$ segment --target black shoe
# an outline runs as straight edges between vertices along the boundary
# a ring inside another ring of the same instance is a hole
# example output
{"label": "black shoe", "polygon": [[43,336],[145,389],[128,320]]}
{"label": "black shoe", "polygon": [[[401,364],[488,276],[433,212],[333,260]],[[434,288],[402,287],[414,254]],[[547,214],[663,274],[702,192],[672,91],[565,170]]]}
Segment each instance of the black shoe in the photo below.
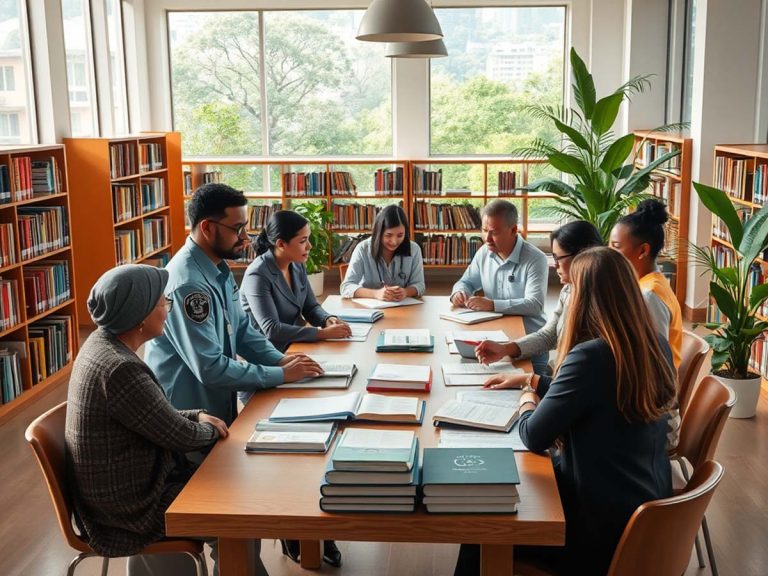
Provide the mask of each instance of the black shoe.
{"label": "black shoe", "polygon": [[282,553],[287,556],[296,563],[300,562],[300,540],[285,540],[281,539]]}
{"label": "black shoe", "polygon": [[336,545],[335,541],[325,540],[323,548],[323,560],[330,565],[334,567],[342,567],[342,556],[340,551]]}

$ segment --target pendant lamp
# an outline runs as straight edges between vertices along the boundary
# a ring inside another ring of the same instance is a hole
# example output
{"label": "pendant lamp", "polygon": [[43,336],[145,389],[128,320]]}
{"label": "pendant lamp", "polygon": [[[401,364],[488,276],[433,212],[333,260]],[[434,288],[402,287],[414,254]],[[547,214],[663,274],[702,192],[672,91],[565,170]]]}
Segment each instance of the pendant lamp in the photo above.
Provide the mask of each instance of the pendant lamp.
{"label": "pendant lamp", "polygon": [[393,58],[438,58],[448,56],[447,49],[442,39],[420,42],[398,42],[388,43],[385,50],[385,56]]}
{"label": "pendant lamp", "polygon": [[364,14],[360,24],[356,38],[363,41],[386,42],[420,42],[441,39],[443,34],[438,21],[431,7],[423,0],[373,0]]}

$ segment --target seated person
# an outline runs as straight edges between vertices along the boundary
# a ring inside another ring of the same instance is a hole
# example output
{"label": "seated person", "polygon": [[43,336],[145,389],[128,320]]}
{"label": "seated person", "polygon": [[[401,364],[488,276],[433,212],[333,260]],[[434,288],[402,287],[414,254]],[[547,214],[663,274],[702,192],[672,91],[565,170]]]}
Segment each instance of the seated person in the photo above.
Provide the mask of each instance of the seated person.
{"label": "seated person", "polygon": [[[241,283],[240,297],[243,308],[250,316],[253,325],[261,330],[277,349],[284,352],[292,342],[308,342],[349,337],[352,333],[349,325],[326,312],[317,301],[308,280],[305,264],[312,246],[309,240],[310,232],[308,220],[294,211],[282,210],[273,213],[268,222],[257,238],[256,252],[258,256],[248,267]],[[306,327],[305,321],[311,325]]]}
{"label": "seated person", "polygon": [[[495,311],[505,314],[522,316],[526,333],[531,334],[545,325],[545,315],[543,311],[548,275],[548,264],[544,253],[518,235],[518,215],[515,205],[505,200],[495,199],[484,207],[482,213],[482,234],[484,245],[478,250],[464,274],[452,288],[451,303],[457,307],[465,307],[479,311]],[[548,353],[535,354],[531,359],[537,373],[544,373],[548,363]],[[474,296],[479,290],[483,290],[484,296]]]}
{"label": "seated person", "polygon": [[[560,440],[559,456],[553,460],[566,521],[566,547],[516,547],[514,552],[555,563],[556,574],[605,575],[626,523],[640,504],[672,495],[671,471],[665,440],[669,407],[675,402],[675,375],[668,343],[656,333],[629,262],[607,247],[589,248],[574,258],[570,272],[572,291],[565,325],[558,347],[557,367],[554,378],[533,374],[497,375],[485,382],[488,388],[519,387],[522,382],[531,386],[520,398],[519,435],[529,450],[542,453]],[[456,574],[475,574],[477,549],[463,546]]]}
{"label": "seated person", "polygon": [[389,205],[379,212],[375,219],[371,238],[362,241],[354,250],[344,279],[341,284],[341,297],[346,298],[373,298],[386,301],[400,301],[407,297],[419,297],[425,292],[422,252],[418,244],[410,241],[407,218],[403,209],[396,205]]}
{"label": "seated person", "polygon": [[565,319],[571,291],[569,271],[572,259],[584,249],[603,245],[603,241],[597,229],[587,221],[580,220],[567,223],[550,234],[553,256],[557,273],[563,286],[561,290],[557,306],[553,313],[542,328],[519,339],[505,344],[486,339],[476,347],[476,355],[480,361],[487,364],[501,360],[506,355],[512,359],[521,358],[529,358],[538,354],[548,354],[550,350],[556,349]]}
{"label": "seated person", "polygon": [[[65,433],[67,468],[75,517],[89,544],[98,554],[108,557],[135,555],[146,546],[165,537],[165,512],[191,476],[194,466],[183,457],[185,452],[206,448],[229,434],[223,421],[200,410],[177,410],[171,406],[153,372],[135,353],[140,346],[161,333],[171,302],[162,294],[168,280],[168,271],[145,265],[125,265],[110,270],[99,279],[91,291],[87,305],[97,329],[86,339],[75,360],[69,383]],[[170,573],[166,563],[152,572],[159,575]],[[171,563],[173,555],[159,555],[152,558]]]}

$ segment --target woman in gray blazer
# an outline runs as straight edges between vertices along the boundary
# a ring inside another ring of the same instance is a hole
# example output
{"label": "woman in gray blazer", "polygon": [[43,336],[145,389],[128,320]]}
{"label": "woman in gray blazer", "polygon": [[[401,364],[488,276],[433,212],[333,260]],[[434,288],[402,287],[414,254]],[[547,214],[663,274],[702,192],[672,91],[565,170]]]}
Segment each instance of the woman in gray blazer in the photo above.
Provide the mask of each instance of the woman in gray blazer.
{"label": "woman in gray blazer", "polygon": [[400,301],[407,297],[417,297],[422,295],[425,290],[422,253],[418,244],[410,241],[407,218],[403,209],[395,204],[384,208],[376,217],[371,238],[365,240],[358,245],[353,252],[346,275],[341,284],[341,296],[345,298],[373,298],[386,301]]}
{"label": "woman in gray blazer", "polygon": [[257,238],[256,252],[258,256],[247,268],[240,289],[242,305],[249,314],[254,325],[262,331],[277,349],[284,351],[293,342],[307,342],[348,337],[352,334],[349,325],[326,312],[317,301],[308,280],[305,264],[312,246],[309,240],[310,232],[307,220],[296,212],[283,210],[274,213]]}

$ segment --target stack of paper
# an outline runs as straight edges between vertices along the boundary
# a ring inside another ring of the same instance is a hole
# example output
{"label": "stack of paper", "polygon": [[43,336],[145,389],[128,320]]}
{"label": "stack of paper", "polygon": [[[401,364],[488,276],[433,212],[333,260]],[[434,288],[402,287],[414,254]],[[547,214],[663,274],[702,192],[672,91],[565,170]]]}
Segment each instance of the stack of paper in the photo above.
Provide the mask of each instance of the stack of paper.
{"label": "stack of paper", "polygon": [[496,319],[500,318],[504,315],[498,312],[484,311],[476,311],[466,308],[455,308],[440,314],[440,318],[463,324],[474,324]]}
{"label": "stack of paper", "polygon": [[330,339],[327,341],[347,341],[362,342],[366,341],[369,333],[373,326],[369,324],[359,324],[351,323],[350,326],[351,332],[351,336],[346,338]]}
{"label": "stack of paper", "polygon": [[335,435],[337,427],[336,422],[320,423],[278,423],[265,420],[260,420],[257,424],[254,432],[246,443],[245,451],[250,452],[326,452]]}
{"label": "stack of paper", "polygon": [[413,431],[398,431],[348,428],[343,433],[331,457],[321,489],[320,508],[325,511],[372,512],[412,512],[415,507],[417,487],[419,483],[418,468],[418,441]]}
{"label": "stack of paper", "polygon": [[382,391],[403,390],[425,392],[429,392],[432,379],[432,372],[430,366],[417,365],[387,364],[380,363],[376,365],[368,380],[367,390],[372,391]]}
{"label": "stack of paper", "polygon": [[272,422],[303,422],[337,420],[365,420],[395,423],[420,424],[423,420],[425,405],[424,401],[416,397],[387,396],[354,392],[339,396],[299,398],[283,398],[279,402],[268,419]]}
{"label": "stack of paper", "polygon": [[523,370],[514,366],[509,362],[502,361],[486,365],[475,363],[456,363],[442,365],[445,386],[476,386],[483,385],[488,378],[496,374],[508,374],[523,373]]}
{"label": "stack of paper", "polygon": [[317,355],[314,354],[309,356],[314,360],[322,367],[324,371],[323,375],[313,378],[306,378],[296,382],[283,384],[280,388],[308,388],[343,389],[349,387],[357,371],[357,368],[351,357],[338,355],[331,356]]}
{"label": "stack of paper", "polygon": [[433,416],[433,425],[441,426],[446,424],[506,432],[510,430],[519,416],[518,409],[519,397],[523,393],[519,390],[479,390],[458,392],[455,400],[451,400],[438,409]]}
{"label": "stack of paper", "polygon": [[424,450],[423,469],[423,500],[428,512],[435,513],[515,513],[520,500],[516,485],[520,482],[512,448],[429,448]]}
{"label": "stack of paper", "polygon": [[382,330],[377,341],[376,352],[432,352],[434,349],[434,337],[430,333],[428,329],[388,329]]}
{"label": "stack of paper", "polygon": [[367,309],[343,308],[336,310],[327,310],[330,315],[335,316],[344,321],[350,323],[373,323],[384,317],[384,313],[376,309]]}

